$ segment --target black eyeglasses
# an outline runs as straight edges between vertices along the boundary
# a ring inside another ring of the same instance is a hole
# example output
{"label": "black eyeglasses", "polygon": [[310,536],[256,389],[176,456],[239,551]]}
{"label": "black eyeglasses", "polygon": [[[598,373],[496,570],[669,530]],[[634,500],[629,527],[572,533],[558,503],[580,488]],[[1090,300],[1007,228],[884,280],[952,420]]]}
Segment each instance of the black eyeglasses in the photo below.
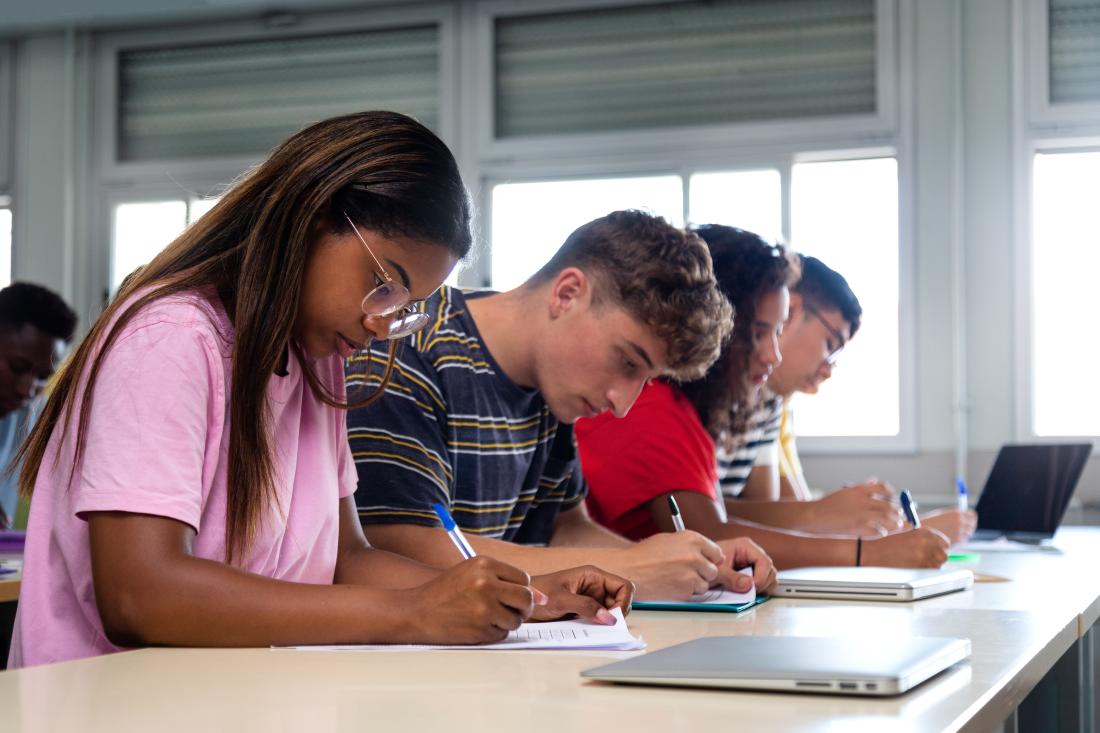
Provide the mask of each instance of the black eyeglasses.
{"label": "black eyeglasses", "polygon": [[826,320],[821,312],[814,306],[803,299],[803,308],[814,316],[825,328],[837,345],[829,351],[824,360],[830,367],[835,365],[840,353],[846,345],[847,339],[834,327]]}

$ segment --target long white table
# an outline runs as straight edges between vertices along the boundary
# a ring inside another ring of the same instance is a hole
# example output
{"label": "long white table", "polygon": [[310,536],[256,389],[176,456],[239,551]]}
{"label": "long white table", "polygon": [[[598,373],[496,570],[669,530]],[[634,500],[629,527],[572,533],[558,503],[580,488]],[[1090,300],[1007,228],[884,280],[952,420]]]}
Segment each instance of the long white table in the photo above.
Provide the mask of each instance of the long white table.
{"label": "long white table", "polygon": [[333,653],[257,649],[243,650],[148,649],[75,662],[0,673],[0,708],[4,730],[55,731],[335,730],[448,729],[456,731],[598,731],[619,730],[698,731],[732,727],[808,731],[984,731],[998,729],[1043,678],[1053,673],[1080,643],[1100,607],[1100,573],[1077,579],[1074,575],[1100,553],[1100,530],[1072,530],[1057,539],[1069,543],[1063,556],[983,556],[978,570],[1013,578],[1009,583],[981,584],[971,591],[909,604],[775,599],[743,614],[635,612],[627,620],[653,650],[698,637],[743,634],[880,638],[884,645],[905,635],[960,636],[972,639],[972,660],[901,697],[880,699],[813,695],[624,687],[583,681],[579,671],[632,653],[474,651]]}

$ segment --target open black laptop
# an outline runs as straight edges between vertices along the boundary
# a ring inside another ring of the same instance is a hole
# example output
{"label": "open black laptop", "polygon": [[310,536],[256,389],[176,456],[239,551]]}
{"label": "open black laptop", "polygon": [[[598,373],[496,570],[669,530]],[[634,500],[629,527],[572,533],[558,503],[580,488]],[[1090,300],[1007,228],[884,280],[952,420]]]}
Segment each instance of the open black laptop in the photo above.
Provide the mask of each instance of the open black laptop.
{"label": "open black laptop", "polygon": [[1001,448],[983,489],[977,506],[978,528],[973,540],[987,540],[1005,536],[1012,540],[1036,542],[1052,537],[1060,524],[1092,449],[1092,443],[1067,444],[1005,445]]}

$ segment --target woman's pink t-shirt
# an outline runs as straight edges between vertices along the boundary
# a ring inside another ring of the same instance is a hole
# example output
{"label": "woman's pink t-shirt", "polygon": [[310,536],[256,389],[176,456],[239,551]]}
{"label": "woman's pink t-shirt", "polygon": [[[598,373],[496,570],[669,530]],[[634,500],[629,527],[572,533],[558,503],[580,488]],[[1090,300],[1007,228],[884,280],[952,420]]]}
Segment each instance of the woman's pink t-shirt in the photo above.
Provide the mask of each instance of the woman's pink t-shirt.
{"label": "woman's pink t-shirt", "polygon": [[[54,431],[37,480],[29,519],[21,594],[8,667],[28,666],[119,651],[106,637],[95,602],[86,512],[113,511],[148,514],[176,519],[195,529],[192,553],[197,557],[225,562],[226,472],[229,441],[229,404],[233,327],[219,301],[195,292],[163,298],[147,306],[122,330],[104,360],[96,382],[87,427],[85,448],[71,485],[67,483],[74,456],[75,430]],[[263,577],[325,585],[333,582],[338,541],[339,499],[353,494],[358,480],[347,440],[345,414],[315,399],[295,358],[291,357],[286,376],[271,376],[267,387],[277,500],[268,507],[242,567]],[[338,398],[345,394],[343,362],[335,356],[312,362],[317,378]]]}

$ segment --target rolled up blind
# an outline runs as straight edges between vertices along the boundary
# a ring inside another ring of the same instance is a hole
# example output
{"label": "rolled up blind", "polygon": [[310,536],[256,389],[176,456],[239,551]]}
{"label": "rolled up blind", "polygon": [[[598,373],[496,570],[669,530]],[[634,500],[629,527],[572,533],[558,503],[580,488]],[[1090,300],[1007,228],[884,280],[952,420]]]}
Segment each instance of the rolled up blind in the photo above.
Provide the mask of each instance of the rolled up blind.
{"label": "rolled up blind", "polygon": [[1049,0],[1049,95],[1051,104],[1066,103],[1100,102],[1100,0]]}
{"label": "rolled up blind", "polygon": [[872,114],[876,111],[876,29],[874,0],[711,0],[497,18],[495,22],[495,121],[497,137],[590,132],[841,115]]}
{"label": "rolled up blind", "polygon": [[370,109],[386,109],[407,113],[433,129],[439,121],[439,31],[435,25],[324,35],[122,51],[119,58],[118,139],[119,158],[124,161],[250,156],[264,153],[293,132],[310,123],[334,115]]}

